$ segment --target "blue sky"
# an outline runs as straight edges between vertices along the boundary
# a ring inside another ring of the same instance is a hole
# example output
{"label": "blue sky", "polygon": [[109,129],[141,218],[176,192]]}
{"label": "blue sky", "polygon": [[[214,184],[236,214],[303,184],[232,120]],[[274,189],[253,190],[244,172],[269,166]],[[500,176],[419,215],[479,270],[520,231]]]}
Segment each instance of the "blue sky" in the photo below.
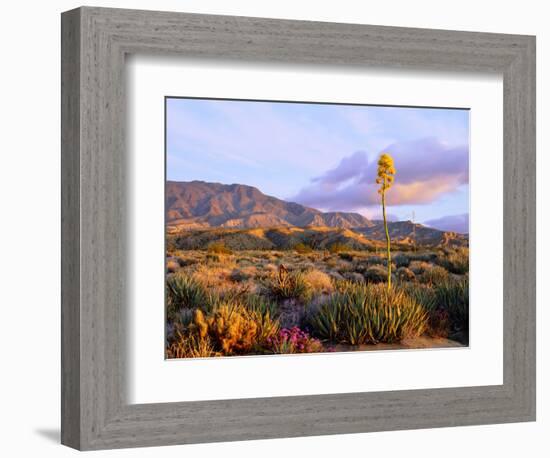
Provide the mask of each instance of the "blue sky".
{"label": "blue sky", "polygon": [[237,183],[255,186],[266,194],[323,210],[355,211],[372,218],[380,218],[380,207],[374,181],[377,157],[384,151],[393,155],[397,171],[394,187],[388,191],[389,213],[396,219],[410,219],[413,210],[419,222],[468,213],[469,112],[464,110],[393,107],[187,99],[168,98],[167,103],[167,179],[178,181],[200,180],[230,184]]}

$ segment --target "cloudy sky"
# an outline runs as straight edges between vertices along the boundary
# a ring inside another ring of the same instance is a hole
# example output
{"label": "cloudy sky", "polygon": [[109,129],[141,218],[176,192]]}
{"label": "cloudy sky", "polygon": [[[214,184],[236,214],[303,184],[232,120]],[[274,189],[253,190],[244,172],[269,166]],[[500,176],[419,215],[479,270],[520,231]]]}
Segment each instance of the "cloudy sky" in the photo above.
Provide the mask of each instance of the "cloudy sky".
{"label": "cloudy sky", "polygon": [[380,204],[375,182],[376,161],[381,152],[389,152],[394,158],[396,170],[395,185],[387,192],[388,212],[396,220],[410,219],[414,210],[416,221],[443,225],[466,220],[469,209],[468,185],[469,127],[469,114],[468,110],[365,106],[184,99],[169,98],[167,102],[167,176],[169,180],[183,181],[202,180],[212,182],[248,184],[256,187],[266,194],[324,210],[354,211],[375,219],[380,218]]}

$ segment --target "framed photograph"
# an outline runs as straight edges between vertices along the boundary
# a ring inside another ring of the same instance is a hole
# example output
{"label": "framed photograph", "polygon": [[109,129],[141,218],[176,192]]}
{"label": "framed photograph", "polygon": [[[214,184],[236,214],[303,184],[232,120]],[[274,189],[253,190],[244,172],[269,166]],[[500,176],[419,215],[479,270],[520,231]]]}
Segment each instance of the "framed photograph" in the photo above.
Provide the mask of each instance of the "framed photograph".
{"label": "framed photograph", "polygon": [[526,36],[82,7],[62,14],[62,443],[81,450],[286,437],[526,421],[535,420],[535,38]]}
{"label": "framed photograph", "polygon": [[[397,107],[294,102],[166,97],[166,298],[167,358],[265,355],[469,346],[469,109],[453,108]],[[369,144],[373,154],[359,148]]]}

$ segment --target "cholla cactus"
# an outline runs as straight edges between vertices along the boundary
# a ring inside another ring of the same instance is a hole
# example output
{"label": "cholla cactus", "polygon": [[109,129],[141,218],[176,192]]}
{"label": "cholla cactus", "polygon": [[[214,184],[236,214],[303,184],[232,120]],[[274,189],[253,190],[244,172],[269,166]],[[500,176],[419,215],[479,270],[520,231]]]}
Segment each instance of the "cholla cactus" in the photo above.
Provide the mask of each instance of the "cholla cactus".
{"label": "cholla cactus", "polygon": [[258,329],[256,323],[241,310],[237,308],[227,305],[223,305],[210,316],[206,318],[210,337],[221,349],[224,354],[229,355],[249,350],[255,344]]}
{"label": "cholla cactus", "polygon": [[394,165],[393,159],[388,153],[384,153],[379,157],[378,165],[376,183],[380,185],[378,192],[381,196],[383,214],[383,218],[386,238],[387,250],[387,262],[388,268],[387,276],[388,291],[391,287],[391,245],[386,216],[385,195],[386,191],[390,188],[393,183],[396,171]]}

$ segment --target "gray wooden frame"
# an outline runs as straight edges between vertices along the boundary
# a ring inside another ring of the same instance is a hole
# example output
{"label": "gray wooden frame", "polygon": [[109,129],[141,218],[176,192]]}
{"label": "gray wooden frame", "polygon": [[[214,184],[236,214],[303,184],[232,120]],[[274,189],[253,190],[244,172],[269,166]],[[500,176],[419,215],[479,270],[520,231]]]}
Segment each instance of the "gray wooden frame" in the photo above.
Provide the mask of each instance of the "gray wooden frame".
{"label": "gray wooden frame", "polygon": [[[535,420],[535,37],[526,36],[266,19],[83,7],[62,14],[62,443],[81,450],[347,433],[525,421]],[[126,401],[125,338],[126,275],[125,268],[126,187],[125,110],[125,54],[147,53],[278,62],[497,72],[504,80],[504,385],[472,387],[157,404],[131,405]]]}

